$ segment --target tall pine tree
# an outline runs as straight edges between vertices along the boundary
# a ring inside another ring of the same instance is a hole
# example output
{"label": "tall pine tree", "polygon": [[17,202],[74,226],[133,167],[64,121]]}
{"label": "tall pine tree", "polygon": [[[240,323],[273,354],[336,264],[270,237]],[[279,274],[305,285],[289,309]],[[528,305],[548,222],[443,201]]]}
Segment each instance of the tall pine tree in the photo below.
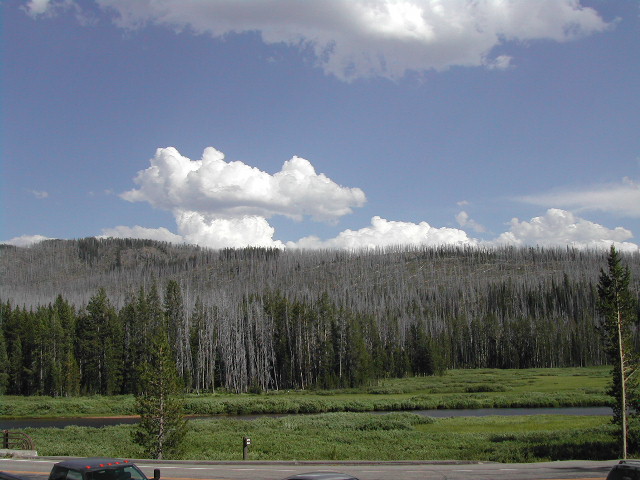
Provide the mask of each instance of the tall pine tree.
{"label": "tall pine tree", "polygon": [[121,393],[122,387],[123,351],[123,331],[120,321],[103,288],[100,288],[96,294],[91,298],[86,308],[86,313],[80,316],[76,325],[77,345],[77,356],[80,368],[83,392],[94,394],[112,394]]}
{"label": "tall pine tree", "polygon": [[615,398],[613,421],[621,426],[621,444],[622,458],[627,458],[628,420],[629,409],[638,410],[637,398],[635,392],[637,385],[637,379],[634,375],[638,368],[638,354],[632,342],[631,325],[637,320],[637,316],[634,299],[629,288],[631,275],[628,267],[623,266],[619,253],[612,245],[608,258],[608,271],[601,270],[598,287],[599,301],[599,310],[603,318],[602,327],[608,356],[613,366],[612,373],[612,383],[609,393]]}

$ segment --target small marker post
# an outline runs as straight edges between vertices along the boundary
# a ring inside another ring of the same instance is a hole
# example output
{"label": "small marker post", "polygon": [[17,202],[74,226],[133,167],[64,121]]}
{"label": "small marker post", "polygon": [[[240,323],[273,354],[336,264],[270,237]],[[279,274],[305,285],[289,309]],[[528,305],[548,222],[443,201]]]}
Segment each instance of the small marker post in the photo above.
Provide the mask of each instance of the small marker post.
{"label": "small marker post", "polygon": [[249,447],[251,444],[251,440],[250,438],[245,436],[244,438],[243,436],[243,460],[248,460],[249,452]]}

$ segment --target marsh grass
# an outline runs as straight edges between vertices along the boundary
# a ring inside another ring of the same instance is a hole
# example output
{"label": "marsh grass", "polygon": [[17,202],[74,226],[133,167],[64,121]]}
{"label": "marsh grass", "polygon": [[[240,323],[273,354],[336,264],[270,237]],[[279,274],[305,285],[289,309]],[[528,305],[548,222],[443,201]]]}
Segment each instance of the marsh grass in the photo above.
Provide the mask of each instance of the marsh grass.
{"label": "marsh grass", "polygon": [[[588,406],[610,405],[610,398],[604,394],[611,377],[609,367],[509,370],[452,370],[441,376],[384,380],[360,389],[321,391],[282,391],[257,394],[232,394],[222,393],[185,396],[186,413],[198,415],[281,413],[308,413],[278,418],[261,418],[250,421],[224,417],[190,420],[183,458],[217,460],[240,460],[242,456],[242,436],[252,437],[250,458],[257,460],[426,460],[449,459],[512,462],[523,462],[574,459],[608,459],[616,457],[615,428],[608,417],[543,415],[535,416],[430,418],[407,412],[415,409],[519,407]],[[82,427],[24,429],[34,440],[40,455],[103,456],[141,457],[142,453],[131,440],[132,424],[98,428]],[[43,397],[5,397],[0,397],[0,415],[18,417],[113,416],[134,414],[134,404],[132,396],[55,398]],[[405,412],[384,414],[358,413],[378,410]]]}
{"label": "marsh grass", "polygon": [[133,396],[127,395],[105,396],[95,395],[93,396],[63,397],[33,396],[0,396],[0,416],[20,418],[57,417],[82,416],[110,416],[133,415],[135,411],[134,400]]}
{"label": "marsh grass", "polygon": [[[257,460],[435,460],[450,459],[513,462],[522,462],[576,459],[610,459],[616,456],[615,430],[607,418],[575,416],[540,416],[457,418],[432,418],[404,412],[381,415],[366,413],[334,413],[276,418],[266,418],[250,421],[227,418],[208,420],[192,420],[185,442],[184,458],[210,460],[240,460],[242,456],[242,436],[249,436],[252,440],[249,458]],[[63,455],[86,456],[101,455],[140,458],[141,452],[129,441],[132,425],[99,428],[69,427],[62,429],[25,429],[35,441],[40,455]]]}
{"label": "marsh grass", "polygon": [[[356,389],[317,391],[277,391],[258,394],[231,394],[222,392],[198,395],[185,395],[185,413],[193,415],[228,415],[274,413],[311,413],[421,410],[425,409],[590,406],[609,406],[612,400],[605,393],[610,377],[610,367],[579,368],[507,370],[487,369],[465,370],[451,370],[440,376],[380,380],[376,384]],[[134,401],[132,396],[102,396],[55,398],[47,397],[20,397],[0,396],[0,417],[25,417],[106,416],[130,415],[134,413]]]}

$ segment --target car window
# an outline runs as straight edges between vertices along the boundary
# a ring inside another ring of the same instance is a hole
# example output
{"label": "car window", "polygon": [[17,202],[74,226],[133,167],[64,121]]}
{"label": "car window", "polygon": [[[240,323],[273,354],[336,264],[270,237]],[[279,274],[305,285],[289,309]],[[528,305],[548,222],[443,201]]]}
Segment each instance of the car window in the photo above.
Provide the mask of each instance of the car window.
{"label": "car window", "polygon": [[66,480],[82,480],[82,476],[81,472],[73,470],[69,470],[67,473],[66,478]]}
{"label": "car window", "polygon": [[114,470],[107,469],[103,469],[99,470],[92,470],[86,473],[87,480],[117,480],[117,476]]}
{"label": "car window", "polygon": [[50,474],[49,479],[50,480],[65,480],[67,475],[68,469],[63,467],[58,466],[54,466]]}
{"label": "car window", "polygon": [[119,468],[113,468],[97,470],[94,470],[86,474],[86,480],[146,480],[146,478],[142,472],[134,466],[130,465]]}
{"label": "car window", "polygon": [[126,474],[130,475],[124,480],[132,479],[130,480],[147,480],[146,476],[137,468],[134,466],[128,466],[124,468]]}

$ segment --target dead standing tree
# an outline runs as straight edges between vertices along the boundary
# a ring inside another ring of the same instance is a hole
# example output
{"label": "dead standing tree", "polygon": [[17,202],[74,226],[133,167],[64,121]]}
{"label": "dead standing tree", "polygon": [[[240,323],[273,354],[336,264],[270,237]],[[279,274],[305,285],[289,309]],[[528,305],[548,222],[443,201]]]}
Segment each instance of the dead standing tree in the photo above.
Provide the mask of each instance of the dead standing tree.
{"label": "dead standing tree", "polygon": [[611,388],[609,392],[615,399],[613,421],[621,426],[621,440],[622,458],[627,458],[628,418],[629,407],[634,408],[638,405],[630,405],[630,399],[634,398],[633,391],[638,381],[634,376],[638,367],[638,356],[632,341],[631,326],[636,315],[635,302],[629,287],[631,275],[628,267],[623,266],[620,256],[612,245],[608,258],[608,271],[601,270],[598,291],[600,301],[599,309],[603,319],[602,326],[609,358],[613,365]]}

